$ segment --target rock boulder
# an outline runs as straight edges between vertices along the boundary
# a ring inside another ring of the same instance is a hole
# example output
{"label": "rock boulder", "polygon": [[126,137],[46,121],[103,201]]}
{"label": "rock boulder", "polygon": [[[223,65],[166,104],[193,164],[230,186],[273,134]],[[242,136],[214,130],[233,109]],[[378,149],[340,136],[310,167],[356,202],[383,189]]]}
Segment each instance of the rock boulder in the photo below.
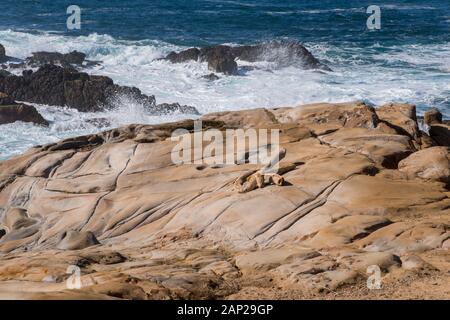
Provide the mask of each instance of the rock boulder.
{"label": "rock boulder", "polygon": [[3,124],[12,123],[17,121],[30,122],[41,125],[48,126],[48,122],[44,119],[34,107],[29,105],[23,104],[18,104],[9,96],[5,94],[0,92],[0,125]]}
{"label": "rock boulder", "polygon": [[114,84],[113,80],[105,76],[90,75],[86,73],[79,72],[72,68],[66,68],[54,65],[48,64],[40,68],[35,72],[28,70],[24,71],[22,76],[10,75],[0,75],[0,90],[8,94],[14,99],[34,103],[71,107],[83,112],[92,112],[103,110],[117,105],[122,97],[133,100],[137,103],[142,104],[147,111],[153,114],[163,114],[177,111],[185,113],[198,114],[198,111],[193,107],[173,104],[168,108],[164,108],[165,105],[157,105],[154,96],[149,96],[142,93],[138,88],[134,87],[121,86]]}
{"label": "rock boulder", "polygon": [[317,59],[302,45],[298,42],[294,41],[281,40],[283,41],[275,41],[254,45],[250,45],[233,47],[224,45],[220,45],[201,48],[191,48],[178,53],[174,52],[169,53],[165,59],[175,63],[185,62],[193,60],[207,61],[209,70],[227,74],[236,74],[238,68],[235,59],[252,62],[261,61],[273,62],[280,67],[292,65],[296,65],[304,69],[318,69],[332,71],[329,67],[323,64]]}

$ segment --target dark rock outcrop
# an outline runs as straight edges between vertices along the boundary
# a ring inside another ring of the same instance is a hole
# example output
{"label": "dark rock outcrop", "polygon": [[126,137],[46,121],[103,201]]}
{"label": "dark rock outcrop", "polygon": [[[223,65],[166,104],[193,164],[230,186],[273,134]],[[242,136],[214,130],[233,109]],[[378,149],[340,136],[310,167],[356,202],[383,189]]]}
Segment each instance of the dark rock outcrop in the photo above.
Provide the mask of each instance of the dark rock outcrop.
{"label": "dark rock outcrop", "polygon": [[241,46],[232,48],[233,54],[241,60],[252,62],[261,61],[276,62],[279,66],[298,65],[304,69],[319,69],[331,71],[329,67],[325,65],[312,55],[312,53],[297,41],[282,40],[280,41],[273,41],[257,45],[249,46]]}
{"label": "dark rock outcrop", "polygon": [[178,53],[172,52],[165,58],[171,61],[169,62],[176,63],[180,63],[192,60],[198,60],[201,52],[199,49],[195,48],[192,48],[188,49]]}
{"label": "dark rock outcrop", "polygon": [[216,46],[202,49],[201,55],[202,59],[208,61],[208,69],[216,72],[223,73],[227,75],[231,75],[236,74],[238,70],[238,66],[235,60],[236,58],[232,51],[230,47],[226,46]]}
{"label": "dark rock outcrop", "polygon": [[196,114],[198,115],[199,113],[194,107],[186,105],[181,105],[178,103],[160,103],[162,104],[157,104],[152,110],[153,113],[162,114],[174,113],[176,112],[192,114]]}
{"label": "dark rock outcrop", "polygon": [[31,66],[39,66],[47,64],[59,64],[63,66],[77,65],[81,66],[85,60],[86,56],[85,54],[77,51],[72,51],[72,52],[65,54],[60,53],[56,52],[34,52],[31,57],[26,58],[26,62]]}
{"label": "dark rock outcrop", "polygon": [[3,63],[9,61],[17,61],[21,60],[16,58],[11,57],[6,54],[6,50],[4,46],[1,43],[0,45],[0,63]]}
{"label": "dark rock outcrop", "polygon": [[202,48],[191,48],[178,53],[172,52],[165,58],[174,63],[179,63],[194,60],[204,61],[208,62],[209,69],[227,74],[235,74],[237,71],[237,65],[235,60],[238,59],[250,62],[263,61],[273,62],[281,67],[291,65],[297,65],[304,69],[319,69],[329,71],[332,70],[317,59],[302,45],[296,41],[281,40],[283,41],[273,41],[256,45],[249,45],[233,47],[229,46],[221,45]]}
{"label": "dark rock outcrop", "polygon": [[26,101],[34,103],[71,107],[83,112],[88,112],[104,110],[105,108],[114,107],[116,100],[121,97],[126,97],[133,100],[141,104],[150,112],[156,114],[161,114],[169,112],[178,111],[185,113],[199,114],[194,107],[187,106],[171,105],[164,109],[165,105],[156,105],[155,97],[143,94],[138,88],[134,87],[122,86],[114,84],[113,80],[106,76],[90,75],[86,73],[80,72],[72,68],[47,64],[40,68],[35,72],[28,70],[24,71],[22,76],[10,75],[0,75],[0,90],[6,93],[16,100]]}
{"label": "dark rock outcrop", "polygon": [[6,52],[5,48],[1,43],[0,46],[0,62],[2,62],[6,60]]}
{"label": "dark rock outcrop", "polygon": [[3,124],[12,123],[17,121],[30,122],[41,125],[48,126],[48,122],[44,119],[34,107],[29,105],[23,104],[17,104],[12,98],[5,94],[0,92],[0,125]]}

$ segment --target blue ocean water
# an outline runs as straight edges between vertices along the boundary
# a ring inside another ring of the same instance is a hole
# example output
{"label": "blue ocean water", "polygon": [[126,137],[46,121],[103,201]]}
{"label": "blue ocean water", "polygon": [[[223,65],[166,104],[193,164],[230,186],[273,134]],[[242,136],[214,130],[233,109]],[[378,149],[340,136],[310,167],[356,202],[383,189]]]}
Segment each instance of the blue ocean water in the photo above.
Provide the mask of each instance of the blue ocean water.
{"label": "blue ocean water", "polygon": [[[446,116],[450,116],[450,0],[411,1],[299,0],[214,0],[172,1],[118,0],[103,1],[91,0],[1,0],[0,5],[0,41],[6,48],[8,55],[24,58],[37,50],[66,52],[77,50],[85,52],[91,60],[102,60],[102,65],[88,72],[107,75],[120,84],[137,86],[148,94],[154,94],[159,102],[178,102],[195,106],[203,113],[215,111],[259,107],[289,106],[315,102],[339,102],[360,99],[376,105],[393,101],[415,103],[420,113],[432,106],[440,108]],[[252,64],[258,68],[241,76],[222,76],[219,81],[209,82],[200,77],[208,72],[206,65],[195,62],[177,65],[158,60],[172,50],[181,50],[190,46],[200,46],[216,44],[249,44],[274,39],[291,39],[301,41],[316,56],[333,69],[332,74],[301,70],[293,66],[281,68],[263,62]],[[60,106],[36,106],[52,124],[48,129],[21,123],[0,126],[0,158],[10,157],[33,145],[45,143],[69,136],[99,131],[85,120],[94,117],[107,117],[113,126],[136,122],[151,123],[180,119],[186,115],[155,117],[145,113],[142,106],[125,98],[117,102],[117,110],[103,114],[82,114]],[[68,6],[74,4],[81,8],[81,30],[68,30],[66,24]],[[381,30],[368,30],[366,24],[369,14],[365,12],[369,5],[378,5],[381,10]]]}
{"label": "blue ocean water", "polygon": [[[108,1],[88,0],[64,0],[60,1],[48,0],[2,0],[0,6],[0,23],[2,28],[54,31],[74,35],[87,35],[91,33],[108,34],[118,39],[135,40],[152,39],[183,45],[198,45],[218,44],[227,42],[245,43],[282,37],[294,38],[307,42],[326,41],[332,43],[348,41],[368,46],[377,42],[396,45],[409,44],[449,42],[450,1],[443,0],[415,1],[407,0],[385,1],[361,0],[342,0],[338,1],[322,0],[286,0],[282,1],[264,0],[172,0],[168,1],[154,0],[112,0]],[[371,5],[378,5],[382,10],[383,26],[380,32],[373,33],[366,30],[366,8]],[[82,9],[82,31],[68,31],[66,27],[66,8],[74,3]]]}

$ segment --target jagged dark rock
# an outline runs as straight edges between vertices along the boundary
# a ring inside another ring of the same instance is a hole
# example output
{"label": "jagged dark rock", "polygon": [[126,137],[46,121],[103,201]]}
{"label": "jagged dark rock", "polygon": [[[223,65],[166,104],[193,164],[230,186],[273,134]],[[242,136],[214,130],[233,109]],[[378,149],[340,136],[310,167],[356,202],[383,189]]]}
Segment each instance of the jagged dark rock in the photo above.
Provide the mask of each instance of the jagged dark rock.
{"label": "jagged dark rock", "polygon": [[30,66],[39,66],[47,64],[59,64],[63,66],[78,65],[82,65],[85,60],[86,56],[85,54],[77,51],[72,51],[72,52],[65,54],[60,53],[56,52],[36,52],[32,53],[32,56],[27,58],[26,61]]}
{"label": "jagged dark rock", "polygon": [[200,55],[200,50],[196,48],[191,48],[178,53],[172,52],[165,58],[171,61],[173,63],[180,63],[192,60],[198,60]]}
{"label": "jagged dark rock", "polygon": [[0,46],[0,62],[2,62],[6,60],[6,52],[5,48],[1,43]]}
{"label": "jagged dark rock", "polygon": [[159,114],[165,114],[177,112],[189,114],[196,114],[198,115],[199,113],[194,107],[185,105],[181,105],[178,103],[161,103],[163,104],[158,104],[153,108],[153,112],[155,112]]}
{"label": "jagged dark rock", "polygon": [[6,50],[4,46],[1,43],[0,45],[0,63],[3,63],[9,61],[17,61],[21,60],[16,58],[11,57],[6,54]]}
{"label": "jagged dark rock", "polygon": [[1,92],[0,93],[0,125],[3,124],[12,123],[17,121],[30,122],[41,125],[48,126],[49,123],[44,119],[34,107],[29,105],[23,104],[18,104],[9,96]]}
{"label": "jagged dark rock", "polygon": [[235,60],[236,58],[232,51],[230,47],[226,46],[216,46],[212,47],[205,48],[201,50],[201,59],[208,62],[208,69],[216,72],[223,73],[227,75],[232,75],[237,73],[238,66]]}
{"label": "jagged dark rock", "polygon": [[317,69],[331,71],[329,67],[322,63],[309,52],[303,45],[296,41],[280,40],[254,45],[239,46],[235,47],[220,45],[202,48],[191,48],[178,53],[172,52],[165,58],[174,63],[178,63],[193,60],[208,61],[208,67],[216,72],[222,72],[226,74],[235,74],[237,71],[236,59],[242,60],[250,62],[263,61],[273,62],[281,67],[291,65],[298,65],[304,69]]}
{"label": "jagged dark rock", "polygon": [[67,106],[83,112],[92,112],[99,111],[115,106],[119,98],[124,97],[134,100],[138,103],[142,104],[149,113],[160,114],[177,111],[199,114],[195,107],[181,107],[178,110],[176,105],[171,105],[165,110],[160,106],[156,105],[155,97],[143,94],[139,89],[135,87],[121,86],[114,84],[113,80],[106,76],[90,75],[86,73],[80,72],[70,67],[64,67],[48,64],[40,68],[35,73],[31,70],[25,70],[22,76],[10,75],[0,75],[0,90],[6,93],[15,99],[28,102],[60,106]]}
{"label": "jagged dark rock", "polygon": [[11,73],[5,70],[1,69],[0,72],[0,77],[5,77],[11,75]]}

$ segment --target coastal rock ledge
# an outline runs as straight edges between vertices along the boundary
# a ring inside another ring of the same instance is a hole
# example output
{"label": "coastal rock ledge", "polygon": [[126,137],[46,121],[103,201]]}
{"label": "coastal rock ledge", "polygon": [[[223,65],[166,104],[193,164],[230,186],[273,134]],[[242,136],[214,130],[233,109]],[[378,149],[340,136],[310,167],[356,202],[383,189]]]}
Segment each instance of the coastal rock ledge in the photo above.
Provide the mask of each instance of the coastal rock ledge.
{"label": "coastal rock ledge", "polygon": [[[169,138],[176,127],[194,131],[194,121],[157,125],[133,125],[93,135],[68,139],[53,144],[36,147],[19,156],[0,163],[0,298],[53,299],[193,299],[228,299],[373,298],[431,298],[450,299],[450,159],[446,124],[434,123],[430,133],[439,131],[436,140],[419,129],[414,105],[388,104],[374,109],[361,102],[320,104],[272,109],[259,109],[216,113],[203,116],[204,129],[249,128],[279,129],[281,146],[286,152],[280,164],[283,185],[272,184],[243,193],[235,191],[235,181],[244,174],[261,168],[251,163],[227,166],[188,164],[176,165],[171,162],[171,151],[177,143]],[[81,270],[81,289],[68,289],[69,267],[75,266]],[[369,289],[366,282],[375,265],[381,272],[381,290]]]}

